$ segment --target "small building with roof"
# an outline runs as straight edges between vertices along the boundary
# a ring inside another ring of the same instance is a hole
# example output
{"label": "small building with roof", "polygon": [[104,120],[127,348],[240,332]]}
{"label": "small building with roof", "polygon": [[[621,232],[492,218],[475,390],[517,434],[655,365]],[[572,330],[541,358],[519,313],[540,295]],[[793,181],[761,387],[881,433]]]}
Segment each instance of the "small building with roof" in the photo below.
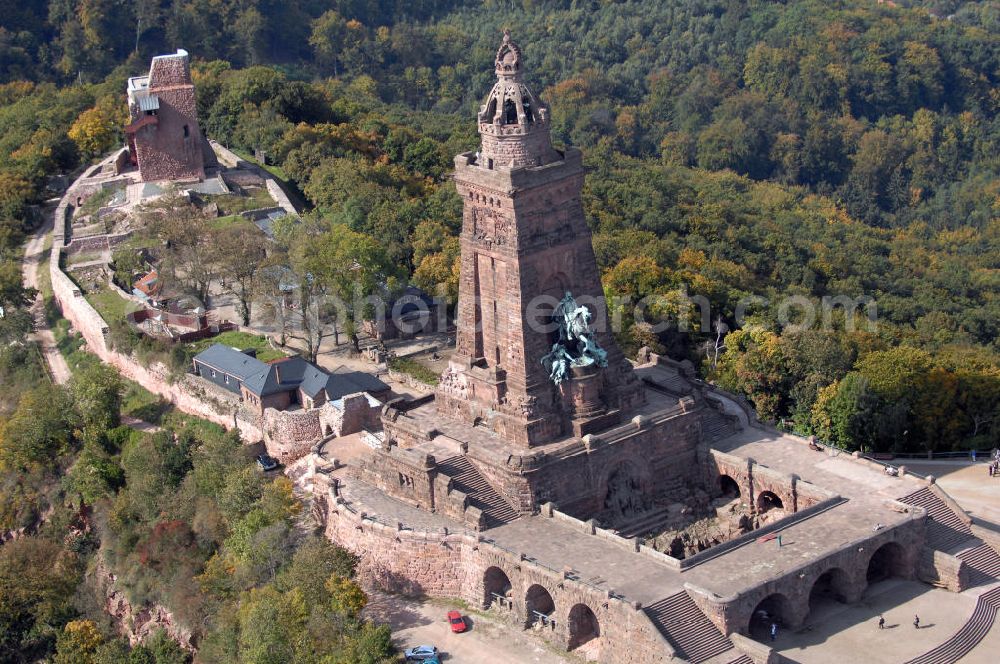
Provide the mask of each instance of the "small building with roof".
{"label": "small building with roof", "polygon": [[194,373],[217,386],[240,396],[242,404],[236,419],[241,432],[249,440],[263,439],[271,455],[286,461],[299,455],[324,436],[339,436],[380,427],[379,417],[383,402],[390,398],[390,387],[373,375],[340,367],[332,372],[328,372],[295,355],[266,363],[256,358],[253,350],[242,351],[217,342],[193,358]]}

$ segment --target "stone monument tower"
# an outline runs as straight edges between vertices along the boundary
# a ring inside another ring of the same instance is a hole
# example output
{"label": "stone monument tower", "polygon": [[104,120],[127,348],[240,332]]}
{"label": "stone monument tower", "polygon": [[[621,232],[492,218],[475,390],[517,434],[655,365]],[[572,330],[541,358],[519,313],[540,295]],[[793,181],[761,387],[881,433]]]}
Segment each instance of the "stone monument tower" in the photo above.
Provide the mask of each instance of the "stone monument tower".
{"label": "stone monument tower", "polygon": [[[556,151],[551,144],[548,108],[525,85],[522,51],[506,32],[494,62],[497,80],[477,115],[482,149],[455,157],[455,183],[464,202],[456,352],[435,397],[440,414],[486,427],[505,440],[523,448],[540,445],[570,434],[579,436],[619,421],[621,413],[639,404],[644,397],[630,365],[611,336],[601,284],[581,202],[584,172],[580,150]],[[568,329],[574,327],[585,334],[578,339]],[[594,348],[589,357],[582,354],[583,348]]]}

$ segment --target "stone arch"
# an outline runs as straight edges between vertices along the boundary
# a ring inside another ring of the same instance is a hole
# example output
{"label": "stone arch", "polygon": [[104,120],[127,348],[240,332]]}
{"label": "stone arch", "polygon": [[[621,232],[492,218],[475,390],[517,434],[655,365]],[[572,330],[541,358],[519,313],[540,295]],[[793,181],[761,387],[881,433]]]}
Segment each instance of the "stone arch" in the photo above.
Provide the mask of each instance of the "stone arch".
{"label": "stone arch", "polygon": [[599,622],[593,610],[585,604],[579,603],[572,607],[569,612],[567,621],[569,636],[568,646],[571,651],[600,636],[600,627]]}
{"label": "stone arch", "polygon": [[818,576],[813,583],[809,595],[809,601],[810,609],[827,599],[833,600],[840,603],[847,603],[852,595],[852,581],[850,575],[844,570],[838,567],[834,567],[827,570]]}
{"label": "stone arch", "polygon": [[483,581],[484,590],[483,597],[483,608],[487,609],[498,600],[501,604],[505,601],[509,603],[512,591],[512,584],[507,574],[501,569],[495,566],[491,566],[484,572]]}
{"label": "stone arch", "polygon": [[773,593],[762,600],[758,603],[751,614],[747,628],[749,634],[762,640],[766,638],[771,624],[776,623],[781,626],[798,624],[793,611],[793,606],[790,600],[783,593]]}
{"label": "stone arch", "polygon": [[759,513],[766,513],[766,512],[776,508],[783,509],[784,505],[782,499],[775,493],[771,491],[762,491],[757,496],[756,503],[757,509]]}
{"label": "stone arch", "polygon": [[742,496],[742,491],[738,482],[730,476],[726,474],[719,475],[719,486],[722,496],[733,497],[733,498]]}
{"label": "stone arch", "polygon": [[903,547],[898,542],[886,542],[876,549],[869,559],[866,572],[866,580],[869,585],[893,577],[908,577],[906,553]]}
{"label": "stone arch", "polygon": [[533,584],[527,590],[525,594],[525,606],[526,626],[530,626],[541,618],[536,614],[541,614],[545,616],[546,621],[550,620],[555,612],[555,604],[552,596],[547,589],[538,584]]}
{"label": "stone arch", "polygon": [[641,470],[632,461],[624,460],[611,467],[605,477],[603,496],[602,509],[618,518],[630,518],[645,511],[648,507],[648,499],[645,493],[645,478]]}

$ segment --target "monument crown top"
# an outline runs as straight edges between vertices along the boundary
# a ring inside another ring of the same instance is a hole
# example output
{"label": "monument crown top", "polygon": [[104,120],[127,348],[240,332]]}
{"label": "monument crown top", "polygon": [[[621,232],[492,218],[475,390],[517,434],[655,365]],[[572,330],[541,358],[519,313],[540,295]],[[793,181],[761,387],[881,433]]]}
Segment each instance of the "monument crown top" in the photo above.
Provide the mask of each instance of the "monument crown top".
{"label": "monument crown top", "polygon": [[521,59],[522,55],[520,47],[512,41],[510,31],[505,29],[502,42],[497,52],[495,63],[495,70],[497,75],[501,80],[506,79],[512,79],[516,80],[520,78],[521,68]]}
{"label": "monument crown top", "polygon": [[523,81],[522,52],[519,46],[511,40],[510,31],[505,31],[502,42],[497,52],[495,63],[495,70],[498,79],[480,109],[478,116],[480,133],[483,137],[482,153],[486,158],[486,164],[494,164],[499,168],[515,168],[521,166],[541,166],[558,158],[550,146],[548,109],[529,89]]}

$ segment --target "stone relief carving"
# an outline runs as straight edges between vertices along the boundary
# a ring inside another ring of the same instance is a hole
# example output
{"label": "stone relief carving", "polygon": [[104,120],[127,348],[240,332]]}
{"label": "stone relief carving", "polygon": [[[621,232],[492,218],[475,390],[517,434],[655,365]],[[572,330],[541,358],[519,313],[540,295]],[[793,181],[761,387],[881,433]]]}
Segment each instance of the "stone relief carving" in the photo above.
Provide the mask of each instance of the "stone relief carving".
{"label": "stone relief carving", "polygon": [[472,213],[473,221],[473,239],[487,244],[502,246],[508,244],[511,226],[509,220],[502,215],[492,210],[480,208],[475,208]]}

